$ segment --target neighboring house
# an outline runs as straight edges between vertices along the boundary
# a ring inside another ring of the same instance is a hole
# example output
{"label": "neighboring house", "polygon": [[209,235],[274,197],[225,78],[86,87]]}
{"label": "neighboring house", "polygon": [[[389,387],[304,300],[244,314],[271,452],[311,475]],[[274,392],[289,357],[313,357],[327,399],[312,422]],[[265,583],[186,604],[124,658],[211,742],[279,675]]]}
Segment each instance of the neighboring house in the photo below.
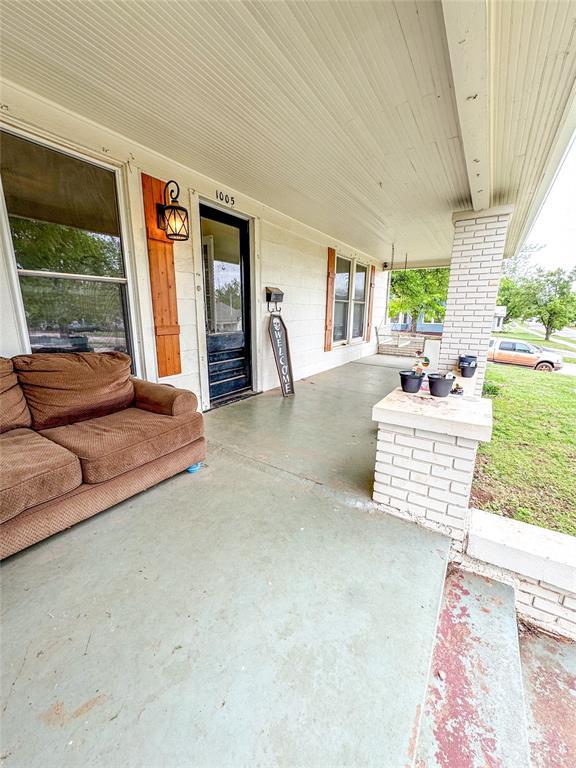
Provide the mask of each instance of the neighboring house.
{"label": "neighboring house", "polygon": [[[416,324],[416,332],[426,334],[441,334],[443,329],[443,323],[441,319],[434,318],[429,316],[427,318],[423,312],[418,317]],[[391,325],[392,331],[409,331],[412,326],[412,316],[408,313],[401,313],[392,319]]]}
{"label": "neighboring house", "polygon": [[[420,313],[416,325],[416,333],[429,334],[442,334],[443,330],[443,322],[441,319],[427,318],[424,313]],[[404,332],[410,330],[412,326],[412,316],[408,313],[401,313],[392,319],[391,324],[391,330]],[[493,326],[492,331],[500,331],[503,329],[504,319],[506,315],[506,306],[500,305],[495,307]]]}

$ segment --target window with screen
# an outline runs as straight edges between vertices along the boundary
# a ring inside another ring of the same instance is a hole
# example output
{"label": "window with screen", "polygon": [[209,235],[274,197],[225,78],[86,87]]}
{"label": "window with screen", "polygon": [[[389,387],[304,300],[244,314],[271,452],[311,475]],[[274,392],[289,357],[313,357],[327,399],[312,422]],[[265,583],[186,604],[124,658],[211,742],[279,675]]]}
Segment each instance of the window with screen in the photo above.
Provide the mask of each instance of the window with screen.
{"label": "window with screen", "polygon": [[368,267],[353,260],[337,256],[334,286],[334,310],[333,341],[343,343],[363,338],[366,324],[366,309],[368,290]]}
{"label": "window with screen", "polygon": [[127,287],[117,201],[116,179],[114,172],[3,131],[0,135],[0,162],[2,182],[27,325],[32,351],[121,351],[130,353],[127,304]]}

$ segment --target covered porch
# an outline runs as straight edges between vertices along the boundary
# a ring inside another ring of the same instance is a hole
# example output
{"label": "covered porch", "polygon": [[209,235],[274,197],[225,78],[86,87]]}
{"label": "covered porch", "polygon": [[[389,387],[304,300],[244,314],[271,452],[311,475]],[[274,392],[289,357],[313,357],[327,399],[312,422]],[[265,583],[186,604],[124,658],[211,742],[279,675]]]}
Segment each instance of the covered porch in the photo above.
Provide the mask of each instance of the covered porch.
{"label": "covered porch", "polygon": [[571,703],[567,681],[574,672],[574,646],[518,633],[513,588],[449,567],[451,538],[382,513],[370,499],[377,434],[371,406],[396,386],[397,373],[376,356],[297,382],[297,398],[284,400],[278,389],[207,413],[208,452],[205,467],[195,476],[183,473],[4,562],[2,571],[3,605],[2,670],[4,690],[2,756],[8,766],[41,766],[49,753],[51,764],[61,766],[227,766],[254,765],[471,766],[488,757],[496,765],[528,766],[530,748],[550,757],[535,764],[553,766],[555,757],[576,754],[570,728],[558,736],[557,723],[541,717],[551,703],[569,719]]}
{"label": "covered porch", "polygon": [[403,765],[409,760],[423,702],[448,558],[449,539],[378,513],[370,500],[376,439],[371,405],[396,385],[397,372],[376,366],[353,363],[297,383],[297,397],[285,401],[276,390],[206,413],[208,448],[206,465],[198,475],[183,474],[11,558],[3,566],[3,686],[5,693],[3,748],[7,766],[37,766],[39,756],[51,754],[52,765],[136,766],[345,765]]}

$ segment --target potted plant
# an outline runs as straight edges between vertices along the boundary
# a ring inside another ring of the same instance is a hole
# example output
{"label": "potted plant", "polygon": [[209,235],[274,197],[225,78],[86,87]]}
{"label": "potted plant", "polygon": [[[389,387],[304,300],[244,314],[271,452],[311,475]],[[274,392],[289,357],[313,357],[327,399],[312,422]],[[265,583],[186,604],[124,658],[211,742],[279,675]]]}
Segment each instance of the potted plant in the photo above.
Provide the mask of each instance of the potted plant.
{"label": "potted plant", "polygon": [[405,370],[399,372],[402,390],[408,393],[416,393],[420,390],[424,376],[423,371],[413,370]]}
{"label": "potted plant", "polygon": [[477,364],[477,356],[469,355],[459,355],[459,364],[460,370],[462,377],[469,378],[473,377],[475,375]]}
{"label": "potted plant", "polygon": [[435,397],[447,397],[451,392],[454,382],[454,378],[453,374],[442,374],[437,373],[428,375],[430,394]]}

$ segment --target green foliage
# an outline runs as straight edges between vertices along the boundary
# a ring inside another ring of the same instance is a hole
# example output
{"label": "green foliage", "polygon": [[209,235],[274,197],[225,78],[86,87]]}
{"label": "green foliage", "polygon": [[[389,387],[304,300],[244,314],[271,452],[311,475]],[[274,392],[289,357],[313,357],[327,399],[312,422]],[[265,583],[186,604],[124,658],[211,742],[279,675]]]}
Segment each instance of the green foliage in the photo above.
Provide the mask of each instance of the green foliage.
{"label": "green foliage", "polygon": [[501,386],[492,381],[485,379],[483,386],[482,396],[491,398],[498,397],[501,393]]}
{"label": "green foliage", "polygon": [[559,269],[547,272],[540,268],[527,284],[525,289],[529,297],[530,304],[528,312],[537,318],[545,327],[545,339],[549,339],[551,334],[576,320],[576,294],[573,289],[573,285],[576,280],[576,269],[570,271]]}
{"label": "green foliage", "polygon": [[507,306],[506,323],[513,319],[537,318],[545,328],[545,339],[548,340],[553,332],[560,329],[576,320],[576,294],[573,289],[573,285],[576,280],[576,270],[569,271],[560,269],[549,271],[525,268],[518,262],[505,268],[505,273],[500,283],[498,298],[498,304]]}
{"label": "green foliage", "polygon": [[570,534],[576,535],[576,476],[574,472],[576,457],[576,399],[574,395],[574,378],[557,374],[548,374],[512,366],[488,365],[486,381],[500,389],[500,396],[493,400],[494,426],[492,441],[482,444],[479,449],[471,501],[472,505],[533,524]]}
{"label": "green foliage", "polygon": [[122,258],[120,239],[114,236],[88,232],[67,226],[9,216],[10,226],[16,259],[19,267],[24,269],[119,277],[123,277]]}
{"label": "green foliage", "polygon": [[512,320],[525,318],[529,312],[532,305],[531,300],[524,283],[517,282],[512,278],[504,276],[501,280],[499,288],[497,303],[506,307],[506,315],[503,323],[507,324]]}
{"label": "green foliage", "polygon": [[449,271],[446,267],[437,269],[421,269],[402,271],[393,271],[391,281],[391,296],[389,304],[389,315],[393,317],[404,312],[411,314],[414,329],[420,313],[438,318],[443,318],[445,313],[445,304],[448,288]]}

